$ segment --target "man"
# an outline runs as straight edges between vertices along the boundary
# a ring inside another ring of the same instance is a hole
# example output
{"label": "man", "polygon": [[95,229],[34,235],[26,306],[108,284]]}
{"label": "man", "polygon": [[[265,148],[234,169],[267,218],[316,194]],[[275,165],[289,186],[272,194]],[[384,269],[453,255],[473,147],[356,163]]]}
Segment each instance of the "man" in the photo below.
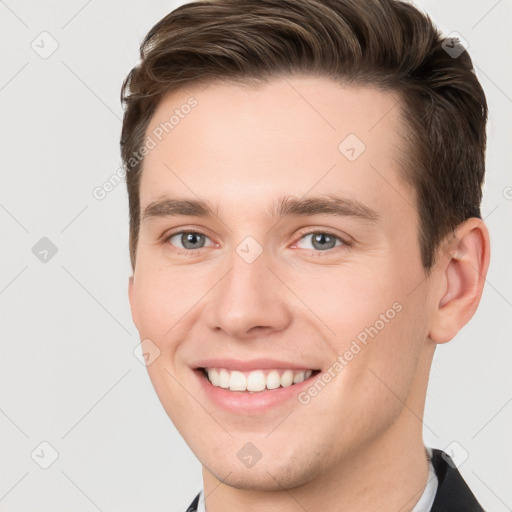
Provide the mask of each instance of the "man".
{"label": "man", "polygon": [[388,0],[279,0],[220,0],[182,5],[154,26],[141,45],[141,61],[123,83],[122,98],[126,105],[121,144],[127,178],[130,212],[130,250],[133,272],[128,288],[133,320],[150,355],[148,373],[164,409],[203,466],[203,489],[188,509],[211,512],[243,510],[482,511],[447,453],[423,445],[422,422],[430,366],[436,346],[450,341],[476,312],[489,262],[489,235],[480,213],[485,150],[486,100],[468,55],[455,39],[444,40],[429,18],[409,4]]}

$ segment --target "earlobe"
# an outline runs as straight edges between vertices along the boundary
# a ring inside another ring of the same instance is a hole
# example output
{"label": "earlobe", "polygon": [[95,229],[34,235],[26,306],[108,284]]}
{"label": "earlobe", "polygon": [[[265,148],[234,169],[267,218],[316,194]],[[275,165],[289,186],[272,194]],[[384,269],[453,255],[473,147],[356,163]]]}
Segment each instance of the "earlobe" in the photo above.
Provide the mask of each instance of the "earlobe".
{"label": "earlobe", "polygon": [[437,304],[431,325],[429,337],[436,343],[445,343],[451,340],[470,319],[474,315],[481,297],[490,259],[490,247],[488,230],[482,219],[470,218],[459,226],[453,235],[443,243],[438,263],[442,280],[436,300]]}

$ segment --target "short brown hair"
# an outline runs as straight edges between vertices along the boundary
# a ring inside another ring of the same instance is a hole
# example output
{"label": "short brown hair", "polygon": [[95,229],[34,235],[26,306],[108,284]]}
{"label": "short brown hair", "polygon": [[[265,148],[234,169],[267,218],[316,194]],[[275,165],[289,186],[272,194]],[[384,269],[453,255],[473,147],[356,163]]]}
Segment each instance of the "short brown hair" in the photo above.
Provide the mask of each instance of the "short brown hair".
{"label": "short brown hair", "polygon": [[428,271],[433,267],[437,248],[444,237],[463,221],[471,217],[481,218],[480,206],[485,168],[487,105],[484,92],[474,72],[472,62],[466,50],[459,55],[447,51],[456,44],[451,40],[447,49],[446,42],[429,17],[408,3],[391,0],[212,0],[184,4],[167,15],[152,28],[141,43],[141,62],[132,69],[122,85],[121,100],[125,105],[121,139],[121,152],[126,174],[130,214],[130,258],[134,270],[140,222],[139,188],[144,159],[133,159],[144,143],[148,123],[165,94],[191,84],[206,84],[217,80],[257,84],[284,76],[301,75],[327,77],[344,84],[367,85],[398,93],[406,134],[404,176],[415,190],[420,221],[419,238],[423,266]]}

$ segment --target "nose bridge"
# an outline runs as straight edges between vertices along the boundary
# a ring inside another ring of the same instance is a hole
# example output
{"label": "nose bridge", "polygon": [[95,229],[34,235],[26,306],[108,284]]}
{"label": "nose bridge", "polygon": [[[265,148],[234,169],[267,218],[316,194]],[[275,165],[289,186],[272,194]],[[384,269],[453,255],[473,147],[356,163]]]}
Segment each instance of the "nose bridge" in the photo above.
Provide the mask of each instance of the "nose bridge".
{"label": "nose bridge", "polygon": [[260,244],[252,237],[246,237],[233,251],[229,259],[230,270],[216,287],[216,291],[210,302],[210,312],[208,316],[208,322],[211,328],[219,328],[234,337],[243,337],[254,327],[265,328],[269,330],[279,330],[284,328],[290,320],[290,311],[287,306],[285,290],[281,288],[279,281],[267,267],[270,263],[268,254]]}

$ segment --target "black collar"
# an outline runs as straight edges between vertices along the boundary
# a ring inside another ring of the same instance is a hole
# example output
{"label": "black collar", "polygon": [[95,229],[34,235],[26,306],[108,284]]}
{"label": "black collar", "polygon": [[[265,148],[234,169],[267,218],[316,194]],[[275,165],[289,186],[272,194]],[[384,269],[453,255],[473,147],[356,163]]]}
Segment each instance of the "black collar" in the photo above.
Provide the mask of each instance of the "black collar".
{"label": "black collar", "polygon": [[454,462],[448,454],[438,449],[432,449],[432,461],[438,480],[438,489],[430,512],[485,512],[463,479]]}

